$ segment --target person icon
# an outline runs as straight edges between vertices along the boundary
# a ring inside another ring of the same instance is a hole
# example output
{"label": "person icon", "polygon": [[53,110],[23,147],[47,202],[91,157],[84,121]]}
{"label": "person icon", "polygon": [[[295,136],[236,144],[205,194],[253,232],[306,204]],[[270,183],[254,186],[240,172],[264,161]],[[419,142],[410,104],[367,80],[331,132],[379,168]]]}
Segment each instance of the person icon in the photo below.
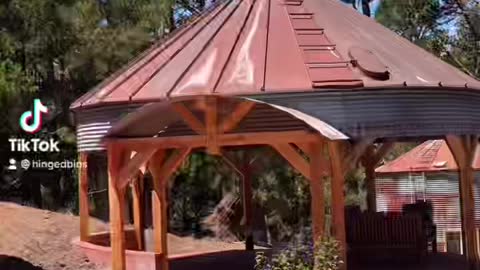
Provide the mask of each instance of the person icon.
{"label": "person icon", "polygon": [[17,170],[16,161],[15,159],[11,158],[10,160],[9,158],[9,163],[8,170]]}

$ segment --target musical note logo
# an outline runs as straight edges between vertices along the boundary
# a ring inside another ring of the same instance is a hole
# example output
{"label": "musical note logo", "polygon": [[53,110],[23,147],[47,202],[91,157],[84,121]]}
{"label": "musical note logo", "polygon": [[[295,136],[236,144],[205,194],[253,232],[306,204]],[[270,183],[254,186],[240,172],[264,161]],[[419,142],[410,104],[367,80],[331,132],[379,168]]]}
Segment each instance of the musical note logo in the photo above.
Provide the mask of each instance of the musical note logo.
{"label": "musical note logo", "polygon": [[40,99],[34,99],[33,108],[33,112],[31,111],[25,111],[21,116],[19,120],[20,126],[24,131],[30,133],[34,133],[38,132],[41,128],[42,124],[42,113],[44,114],[48,113],[48,108],[41,103]]}

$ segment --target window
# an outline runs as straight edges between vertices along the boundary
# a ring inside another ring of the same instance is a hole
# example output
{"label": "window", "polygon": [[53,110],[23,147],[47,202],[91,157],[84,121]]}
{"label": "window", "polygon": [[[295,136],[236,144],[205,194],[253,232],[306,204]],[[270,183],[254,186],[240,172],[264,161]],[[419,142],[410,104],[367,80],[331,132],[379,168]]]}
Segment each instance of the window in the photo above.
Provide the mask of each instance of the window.
{"label": "window", "polygon": [[453,231],[449,232],[446,232],[446,250],[448,253],[461,254],[462,254],[462,235],[460,231]]}

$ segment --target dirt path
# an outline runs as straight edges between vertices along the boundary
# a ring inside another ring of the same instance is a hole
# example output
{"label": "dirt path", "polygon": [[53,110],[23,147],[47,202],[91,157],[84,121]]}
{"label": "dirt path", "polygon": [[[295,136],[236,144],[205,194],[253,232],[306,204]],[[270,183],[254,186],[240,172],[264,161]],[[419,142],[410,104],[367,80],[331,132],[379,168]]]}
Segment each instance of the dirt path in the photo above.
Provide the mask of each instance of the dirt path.
{"label": "dirt path", "polygon": [[[104,267],[95,266],[72,245],[72,240],[79,235],[79,218],[73,215],[53,212],[19,205],[12,203],[0,202],[0,270],[103,270]],[[216,241],[212,239],[197,239],[190,237],[181,237],[170,234],[168,238],[169,246],[169,254],[207,253],[224,251],[221,257],[227,258],[240,256],[238,254],[243,253],[244,243],[228,243]],[[194,258],[181,262],[177,260],[171,262],[175,269],[191,269],[198,265],[211,263],[210,255]],[[91,226],[94,231],[103,231],[108,230],[108,225],[97,220],[91,219]],[[250,264],[252,253],[246,261]],[[152,244],[147,240],[147,246]],[[218,257],[213,261],[219,261]]]}
{"label": "dirt path", "polygon": [[[97,268],[91,263],[72,246],[71,242],[74,237],[78,236],[79,228],[79,222],[78,217],[72,215],[57,213],[39,209],[22,206],[11,203],[0,202],[0,254],[4,255],[4,264],[5,262],[5,255],[20,258],[32,264],[40,267],[44,270],[96,270]],[[98,222],[94,226],[106,228],[106,225]]]}

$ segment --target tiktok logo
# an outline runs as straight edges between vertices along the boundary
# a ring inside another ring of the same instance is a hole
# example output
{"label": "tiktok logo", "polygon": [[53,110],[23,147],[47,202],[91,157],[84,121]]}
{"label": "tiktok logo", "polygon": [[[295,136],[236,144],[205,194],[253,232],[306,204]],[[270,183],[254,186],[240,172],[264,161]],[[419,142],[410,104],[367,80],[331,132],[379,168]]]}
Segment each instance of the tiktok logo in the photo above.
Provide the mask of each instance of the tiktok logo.
{"label": "tiktok logo", "polygon": [[[10,152],[60,152],[59,141],[52,138],[46,140],[38,138],[31,138],[27,139],[23,138],[9,138],[10,148]],[[38,99],[34,99],[32,111],[25,111],[21,116],[19,120],[20,127],[26,132],[33,134],[39,132],[42,126],[43,114],[48,114],[48,108]],[[7,169],[12,170],[16,170],[16,160],[12,158]],[[24,165],[30,160],[22,160],[22,168],[26,170],[30,167],[30,164]]]}
{"label": "tiktok logo", "polygon": [[41,129],[42,123],[42,113],[44,114],[48,113],[48,108],[41,103],[40,99],[35,99],[33,105],[33,112],[31,111],[25,111],[21,116],[19,120],[20,126],[25,132],[32,133],[32,134],[37,132]]}

